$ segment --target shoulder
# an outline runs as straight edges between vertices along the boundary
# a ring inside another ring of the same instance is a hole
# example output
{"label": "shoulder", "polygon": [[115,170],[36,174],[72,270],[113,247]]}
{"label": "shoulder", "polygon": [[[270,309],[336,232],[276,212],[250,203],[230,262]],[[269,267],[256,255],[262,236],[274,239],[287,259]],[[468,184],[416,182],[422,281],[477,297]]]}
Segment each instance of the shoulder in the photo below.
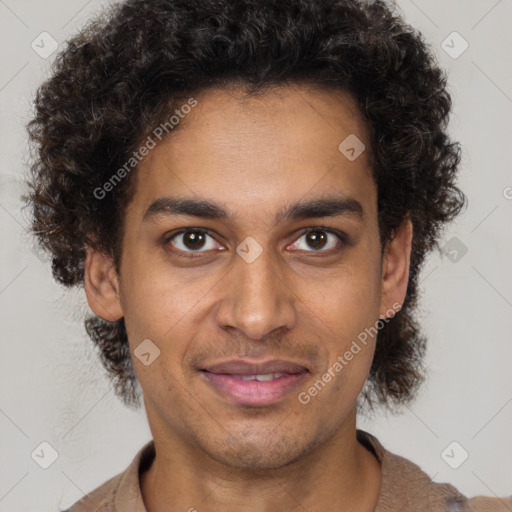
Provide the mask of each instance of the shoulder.
{"label": "shoulder", "polygon": [[468,500],[468,512],[512,512],[512,496],[505,498],[493,498],[482,496],[477,496]]}
{"label": "shoulder", "polygon": [[149,440],[137,453],[128,467],[122,472],[111,478],[95,489],[84,496],[64,512],[115,512],[129,510],[132,512],[145,511],[140,488],[140,482],[139,475],[144,471],[152,464],[155,454],[154,442]]}
{"label": "shoulder", "polygon": [[124,472],[122,472],[107,481],[92,491],[85,495],[64,512],[110,512],[114,510],[113,505],[115,496]]}
{"label": "shoulder", "polygon": [[392,453],[385,449],[375,437],[359,429],[357,433],[358,441],[375,455],[380,462],[382,471],[381,486],[376,512],[391,512],[397,510],[412,510],[419,512],[512,512],[512,498],[493,498],[481,496],[469,498],[462,494],[452,484],[434,482],[420,467],[408,459]]}

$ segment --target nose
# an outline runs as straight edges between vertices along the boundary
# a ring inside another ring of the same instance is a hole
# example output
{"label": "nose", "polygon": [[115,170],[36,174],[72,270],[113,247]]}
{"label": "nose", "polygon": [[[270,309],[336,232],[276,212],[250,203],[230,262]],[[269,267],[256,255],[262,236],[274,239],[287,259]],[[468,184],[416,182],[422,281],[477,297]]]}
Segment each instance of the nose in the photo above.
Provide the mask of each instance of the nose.
{"label": "nose", "polygon": [[286,272],[272,256],[269,250],[264,250],[260,256],[250,264],[237,254],[234,256],[233,269],[225,276],[224,293],[217,314],[218,325],[225,330],[239,330],[246,339],[261,340],[276,330],[287,331],[295,326],[297,319],[296,303],[297,299],[296,293],[292,292],[292,284],[286,281]]}

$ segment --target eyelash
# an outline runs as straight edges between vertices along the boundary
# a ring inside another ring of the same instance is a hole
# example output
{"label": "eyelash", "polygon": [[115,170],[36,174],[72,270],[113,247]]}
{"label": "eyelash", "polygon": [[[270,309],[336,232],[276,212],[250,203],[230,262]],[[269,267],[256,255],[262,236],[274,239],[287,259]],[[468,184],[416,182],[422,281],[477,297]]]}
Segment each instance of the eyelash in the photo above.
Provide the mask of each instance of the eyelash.
{"label": "eyelash", "polygon": [[[192,233],[205,234],[215,239],[213,232],[207,229],[194,227],[183,229],[165,236],[164,235],[163,244],[166,247],[170,245],[170,251],[178,255],[178,257],[189,258],[196,258],[207,252],[199,250],[195,251],[185,251],[174,248],[170,242],[173,239],[179,235],[194,232]],[[338,238],[339,242],[336,247],[326,250],[316,250],[307,251],[305,252],[318,253],[326,253],[330,255],[334,252],[338,252],[344,246],[348,244],[348,236],[343,232],[322,226],[314,226],[303,231],[295,241],[312,232],[320,231],[332,234]]]}

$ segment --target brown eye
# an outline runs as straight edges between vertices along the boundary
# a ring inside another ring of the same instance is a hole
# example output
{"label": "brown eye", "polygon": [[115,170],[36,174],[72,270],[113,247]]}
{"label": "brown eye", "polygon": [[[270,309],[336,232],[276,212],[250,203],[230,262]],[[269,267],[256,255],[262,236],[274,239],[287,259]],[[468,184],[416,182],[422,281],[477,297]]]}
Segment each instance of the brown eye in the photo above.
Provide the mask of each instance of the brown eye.
{"label": "brown eye", "polygon": [[[169,243],[175,248],[180,251],[187,252],[202,252],[201,249],[209,250],[218,247],[215,241],[207,231],[200,229],[189,229],[181,232],[177,233],[166,239],[165,244]],[[212,239],[211,240],[208,247],[208,239]]]}
{"label": "brown eye", "polygon": [[[333,249],[339,248],[346,243],[346,235],[341,232],[336,232],[330,229],[319,227],[313,227],[303,233],[301,237],[292,246],[292,250],[302,250],[308,252],[328,252]],[[303,238],[306,243],[299,243]]]}
{"label": "brown eye", "polygon": [[184,235],[183,242],[186,247],[191,249],[196,250],[202,247],[205,241],[205,234],[198,232],[186,232]]}
{"label": "brown eye", "polygon": [[327,237],[324,231],[311,231],[306,234],[306,243],[311,247],[318,249],[322,249],[326,245],[327,241]]}

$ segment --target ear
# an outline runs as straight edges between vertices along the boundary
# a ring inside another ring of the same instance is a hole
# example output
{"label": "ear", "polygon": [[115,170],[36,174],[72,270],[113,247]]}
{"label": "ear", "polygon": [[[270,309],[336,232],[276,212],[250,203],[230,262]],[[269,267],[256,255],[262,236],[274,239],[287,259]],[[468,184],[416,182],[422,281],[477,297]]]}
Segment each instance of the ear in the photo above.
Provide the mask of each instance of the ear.
{"label": "ear", "polygon": [[123,314],[119,298],[119,283],[117,274],[111,257],[87,245],[86,246],[86,259],[84,269],[84,287],[88,303],[94,313],[105,320],[113,322],[122,318]]}
{"label": "ear", "polygon": [[389,311],[397,311],[397,304],[402,305],[405,299],[408,284],[413,230],[412,223],[408,217],[398,229],[393,239],[387,243],[384,250],[381,281],[381,291],[380,318],[385,318],[390,316]]}

